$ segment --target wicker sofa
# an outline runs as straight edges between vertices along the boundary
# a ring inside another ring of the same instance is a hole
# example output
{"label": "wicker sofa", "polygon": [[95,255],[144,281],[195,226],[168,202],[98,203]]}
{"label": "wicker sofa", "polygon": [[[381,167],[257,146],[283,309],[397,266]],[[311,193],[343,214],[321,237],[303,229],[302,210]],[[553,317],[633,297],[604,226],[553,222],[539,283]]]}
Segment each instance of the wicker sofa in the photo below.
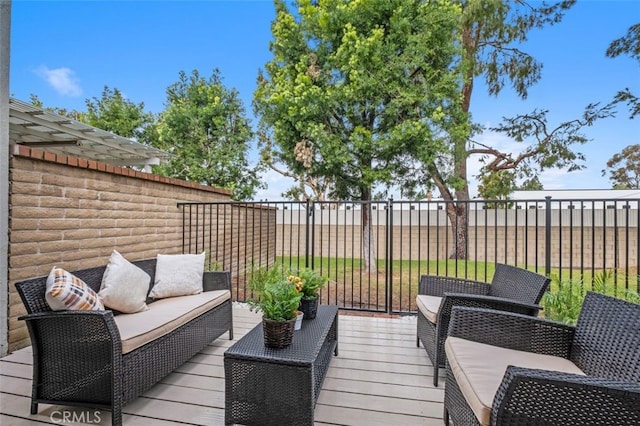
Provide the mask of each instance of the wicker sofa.
{"label": "wicker sofa", "polygon": [[547,277],[518,267],[497,263],[491,284],[483,282],[446,276],[423,275],[420,281],[416,303],[418,308],[416,345],[422,343],[434,368],[433,386],[438,386],[439,368],[445,366],[444,342],[447,334],[452,308],[456,306],[468,306],[501,310],[536,316],[541,308],[538,304],[550,281]]}
{"label": "wicker sofa", "polygon": [[445,349],[447,354],[447,380],[445,388],[445,425],[451,420],[457,425],[640,425],[640,305],[596,293],[587,293],[576,327],[543,319],[493,310],[462,307],[454,307]]}
{"label": "wicker sofa", "polygon": [[[140,395],[176,368],[192,357],[209,343],[226,332],[233,340],[232,308],[230,294],[231,285],[229,272],[203,272],[203,292],[199,294],[156,300],[147,299],[148,310],[138,313],[120,314],[111,310],[89,311],[52,311],[45,298],[47,276],[22,281],[15,285],[27,311],[27,315],[18,318],[26,321],[33,349],[33,382],[30,413],[36,414],[40,403],[80,406],[112,410],[112,425],[122,425],[122,407]],[[106,265],[71,272],[95,291],[99,290]],[[132,262],[148,274],[153,285],[156,268],[156,258]],[[151,322],[151,316],[158,322],[166,318],[166,323],[156,325],[154,330],[141,332],[140,328]]]}

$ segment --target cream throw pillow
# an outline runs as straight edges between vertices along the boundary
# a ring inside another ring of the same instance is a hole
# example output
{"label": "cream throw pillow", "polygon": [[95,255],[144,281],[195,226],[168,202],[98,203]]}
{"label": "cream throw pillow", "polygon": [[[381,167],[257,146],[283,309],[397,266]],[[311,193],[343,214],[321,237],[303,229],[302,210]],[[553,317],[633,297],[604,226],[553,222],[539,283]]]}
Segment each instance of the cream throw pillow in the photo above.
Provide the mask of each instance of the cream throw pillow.
{"label": "cream throw pillow", "polygon": [[47,278],[45,298],[48,304],[53,311],[66,310],[105,310],[98,296],[84,281],[65,270],[54,266]]}
{"label": "cream throw pillow", "polygon": [[205,252],[198,255],[191,254],[175,255],[166,255],[158,254],[157,257],[154,286],[148,296],[156,299],[177,296],[189,295],[201,293],[203,289],[202,284],[204,270]]}
{"label": "cream throw pillow", "polygon": [[103,275],[100,290],[98,294],[102,301],[105,307],[124,313],[133,313],[147,310],[146,299],[149,288],[151,277],[144,271],[124,258],[120,253],[114,250],[110,258]]}

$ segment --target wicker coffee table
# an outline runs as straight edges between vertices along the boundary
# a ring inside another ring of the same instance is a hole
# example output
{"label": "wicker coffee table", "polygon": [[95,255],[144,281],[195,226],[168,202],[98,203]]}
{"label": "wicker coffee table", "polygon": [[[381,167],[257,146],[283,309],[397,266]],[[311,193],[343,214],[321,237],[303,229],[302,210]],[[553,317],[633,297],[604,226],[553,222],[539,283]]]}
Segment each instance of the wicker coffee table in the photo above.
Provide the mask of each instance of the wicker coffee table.
{"label": "wicker coffee table", "polygon": [[225,385],[225,424],[260,425],[314,425],[314,407],[333,353],[338,356],[338,310],[336,306],[320,306],[318,308],[316,319],[303,321],[301,330],[295,332],[292,344],[284,349],[273,349],[264,346],[262,324],[259,324],[224,353]]}

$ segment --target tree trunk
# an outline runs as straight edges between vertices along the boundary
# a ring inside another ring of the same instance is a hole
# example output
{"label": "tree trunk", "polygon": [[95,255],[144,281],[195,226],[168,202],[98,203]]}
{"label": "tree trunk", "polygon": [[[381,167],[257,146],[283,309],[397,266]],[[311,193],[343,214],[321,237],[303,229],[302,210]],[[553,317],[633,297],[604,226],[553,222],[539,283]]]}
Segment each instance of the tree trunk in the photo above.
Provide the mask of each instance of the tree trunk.
{"label": "tree trunk", "polygon": [[366,271],[373,273],[377,273],[376,259],[375,242],[371,225],[370,205],[366,202],[370,201],[370,190],[363,190],[362,192],[361,201],[364,201],[361,205],[361,215],[362,237],[362,257],[364,265]]}
{"label": "tree trunk", "polygon": [[441,195],[446,203],[446,213],[451,226],[452,244],[451,252],[449,256],[450,259],[467,259],[468,219],[468,208],[467,203],[457,201],[467,201],[469,198],[467,186],[460,190],[455,191],[457,200],[454,200],[453,196],[446,186],[442,181],[436,180],[435,182],[441,193]]}
{"label": "tree trunk", "polygon": [[468,221],[468,211],[467,204],[455,201],[447,205],[447,213],[452,229],[452,237],[453,237],[451,253],[449,257],[451,259],[467,259],[467,253]]}
{"label": "tree trunk", "polygon": [[[468,155],[466,138],[455,138],[454,143],[454,175],[464,183],[462,187],[455,190],[455,202],[451,193],[442,181],[441,194],[447,202],[447,213],[452,229],[452,249],[449,259],[467,259],[468,231],[468,206],[466,202],[470,199],[469,193],[467,171],[467,163]],[[468,116],[473,89],[473,74],[472,69],[468,68],[465,73],[462,89],[461,110]],[[477,43],[471,28],[463,28],[463,48],[465,52],[465,59],[473,61],[475,55]]]}

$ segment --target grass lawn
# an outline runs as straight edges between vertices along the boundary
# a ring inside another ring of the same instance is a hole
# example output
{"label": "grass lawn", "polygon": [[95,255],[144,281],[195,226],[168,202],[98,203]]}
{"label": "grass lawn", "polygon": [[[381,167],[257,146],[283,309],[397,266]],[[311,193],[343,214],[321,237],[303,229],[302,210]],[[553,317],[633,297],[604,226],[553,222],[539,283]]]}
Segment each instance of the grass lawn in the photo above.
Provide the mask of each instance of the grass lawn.
{"label": "grass lawn", "polygon": [[[377,261],[377,272],[367,271],[360,259],[316,257],[311,259],[308,266],[313,268],[329,278],[330,282],[322,292],[322,302],[336,304],[340,307],[375,311],[385,311],[388,303],[387,289],[391,287],[393,295],[391,303],[393,312],[404,312],[415,311],[415,297],[417,293],[420,276],[426,274],[451,276],[487,282],[491,282],[495,269],[495,263],[447,260],[420,261],[416,260],[395,260],[389,263],[383,260]],[[557,289],[559,281],[557,277],[561,276],[563,282],[570,280],[573,285],[579,286],[584,290],[595,290],[618,296],[624,293],[626,289],[638,292],[638,279],[637,270],[631,275],[615,274],[610,270],[586,270],[582,272],[575,270],[551,268],[552,281],[551,290]],[[294,269],[305,267],[304,257],[281,257],[276,260]],[[544,268],[539,268],[537,273],[545,274]],[[391,272],[388,279],[386,272],[389,268]],[[531,265],[528,269],[536,271]]]}

